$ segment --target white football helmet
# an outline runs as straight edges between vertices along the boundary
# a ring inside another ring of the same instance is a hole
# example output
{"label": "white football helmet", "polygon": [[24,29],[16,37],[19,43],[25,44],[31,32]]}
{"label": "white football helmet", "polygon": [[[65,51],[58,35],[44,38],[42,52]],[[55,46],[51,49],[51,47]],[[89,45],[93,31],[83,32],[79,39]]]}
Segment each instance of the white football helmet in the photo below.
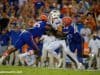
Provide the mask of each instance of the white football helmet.
{"label": "white football helmet", "polygon": [[52,23],[53,25],[54,19],[59,19],[60,17],[60,11],[58,10],[52,10],[49,14],[48,19],[51,25]]}
{"label": "white football helmet", "polygon": [[59,18],[60,16],[60,11],[58,10],[52,10],[50,13],[51,17],[54,18]]}
{"label": "white football helmet", "polygon": [[60,11],[58,10],[52,10],[49,14],[48,19],[49,17],[48,21],[52,26],[56,31],[58,27],[58,26],[62,24],[60,17]]}

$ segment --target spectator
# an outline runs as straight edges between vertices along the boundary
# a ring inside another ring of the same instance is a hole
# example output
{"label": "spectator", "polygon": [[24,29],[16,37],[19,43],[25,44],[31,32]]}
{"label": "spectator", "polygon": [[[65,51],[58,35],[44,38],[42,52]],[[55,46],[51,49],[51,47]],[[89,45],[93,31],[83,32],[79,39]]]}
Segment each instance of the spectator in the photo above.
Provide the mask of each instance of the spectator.
{"label": "spectator", "polygon": [[47,0],[45,1],[45,5],[43,11],[45,13],[49,13],[50,11],[50,2]]}
{"label": "spectator", "polygon": [[85,24],[88,25],[88,26],[93,32],[96,28],[96,23],[94,18],[90,12],[88,15],[87,13],[87,17],[85,21]]}
{"label": "spectator", "polygon": [[4,14],[3,12],[1,16],[3,17],[0,19],[0,32],[7,27],[8,23],[9,23],[9,19],[7,15],[8,14],[4,12]]}
{"label": "spectator", "polygon": [[45,5],[44,4],[43,0],[36,0],[38,1],[34,3],[35,5],[35,12],[36,10],[35,15],[39,16],[41,13]]}
{"label": "spectator", "polygon": [[94,57],[95,59],[96,57],[97,64],[96,62],[97,65],[96,68],[100,66],[98,65],[100,62],[98,61],[97,60],[99,59],[98,55],[99,49],[100,40],[98,39],[97,38],[97,33],[95,31],[92,36],[92,37],[89,42],[89,46],[91,50],[91,57],[90,55],[91,58],[89,64],[89,68],[91,68],[91,65]]}
{"label": "spectator", "polygon": [[96,20],[97,20],[97,28],[95,29],[100,30],[100,14],[99,14]]}
{"label": "spectator", "polygon": [[83,26],[85,27],[80,30],[80,33],[83,37],[85,42],[88,42],[89,40],[89,38],[91,34],[91,29],[86,25]]}
{"label": "spectator", "polygon": [[84,27],[84,25],[82,21],[81,20],[81,16],[79,15],[77,15],[75,19],[76,20],[76,24],[78,32],[80,33],[81,29],[85,28]]}
{"label": "spectator", "polygon": [[23,6],[26,1],[27,3],[27,0],[19,0],[19,7]]}
{"label": "spectator", "polygon": [[0,42],[1,46],[0,55],[1,57],[2,54],[3,53],[7,50],[9,43],[9,38],[10,40],[8,33],[9,32],[5,29],[3,30],[2,31],[0,36],[0,40],[1,44]]}

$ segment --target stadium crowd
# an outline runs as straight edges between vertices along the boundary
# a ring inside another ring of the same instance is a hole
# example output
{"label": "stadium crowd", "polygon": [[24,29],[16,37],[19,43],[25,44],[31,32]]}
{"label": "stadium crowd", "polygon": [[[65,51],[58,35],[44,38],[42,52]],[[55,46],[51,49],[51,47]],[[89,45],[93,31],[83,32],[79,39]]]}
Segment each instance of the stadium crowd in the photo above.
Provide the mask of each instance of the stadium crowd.
{"label": "stadium crowd", "polygon": [[[50,13],[53,10],[58,10],[60,11],[60,15],[59,18],[63,20],[64,17],[69,17],[71,18],[71,22],[70,25],[74,28],[74,32],[76,32],[79,34],[73,35],[77,37],[75,38],[74,38],[76,42],[72,43],[70,39],[68,39],[68,42],[69,48],[71,52],[72,53],[77,56],[78,61],[84,65],[87,70],[87,68],[89,69],[93,68],[94,69],[100,69],[100,1],[98,0],[0,0],[0,53],[1,59],[3,55],[8,55],[4,53],[7,51],[5,50],[13,48],[14,46],[20,45],[20,42],[16,45],[16,41],[17,43],[22,30],[26,29],[26,30],[31,29],[29,30],[30,32],[32,27],[33,29],[37,23],[37,22],[41,20],[41,14],[45,14],[47,16],[51,16]],[[42,56],[42,48],[43,42],[39,42],[40,38],[43,34],[40,32],[42,34],[36,35],[40,37],[37,37],[33,34],[35,38],[34,39],[36,45],[38,46],[39,50],[38,54],[35,60],[34,55],[30,57],[28,57],[26,58],[31,60],[29,60],[21,61],[22,60],[24,60],[20,57],[22,53],[26,53],[29,48],[30,47],[26,44],[23,46],[17,51],[13,53],[12,53],[4,60],[3,61],[2,65],[31,65],[32,63],[36,63],[33,65],[37,66],[41,66],[41,62],[45,62],[45,65],[43,63],[42,66],[49,66],[48,65],[48,58],[47,59],[46,57],[47,61],[43,61]],[[67,56],[65,60],[66,64],[64,63],[59,67],[69,67],[74,68],[73,63]],[[59,59],[63,57],[64,57],[64,53],[62,51],[60,56]],[[50,66],[53,66],[52,60],[51,58]],[[72,32],[73,34],[73,30],[69,30],[71,34]],[[51,56],[53,55],[49,55],[47,56],[52,58]],[[55,59],[54,61],[56,62],[58,58]],[[32,61],[29,63],[27,63],[27,61]],[[49,17],[48,21],[51,21]],[[26,39],[25,39],[29,42],[31,41]],[[30,51],[30,55],[32,53],[34,53]],[[28,33],[27,36],[22,36],[25,37],[29,36],[28,35]],[[59,53],[58,50],[55,52]],[[36,34],[38,31],[36,29]],[[76,63],[78,62],[75,59]],[[62,22],[66,23],[65,21]],[[51,35],[50,33],[47,34]],[[68,37],[68,38],[70,37],[71,39],[71,36]],[[19,59],[20,61],[20,63],[19,64]],[[43,19],[44,21],[44,16]],[[68,23],[69,19],[67,22]],[[48,36],[47,38],[49,39]],[[48,22],[47,24],[49,24]],[[50,38],[52,38],[51,36]],[[19,40],[21,41],[23,40]]]}

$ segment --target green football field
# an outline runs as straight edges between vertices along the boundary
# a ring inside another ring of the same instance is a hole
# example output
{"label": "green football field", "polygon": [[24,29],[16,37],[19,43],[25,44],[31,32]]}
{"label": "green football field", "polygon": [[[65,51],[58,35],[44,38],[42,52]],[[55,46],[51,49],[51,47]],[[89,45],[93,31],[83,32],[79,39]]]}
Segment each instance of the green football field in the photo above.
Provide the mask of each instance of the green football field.
{"label": "green football field", "polygon": [[40,68],[28,67],[14,66],[0,66],[0,75],[100,75],[100,70],[96,71],[98,70],[78,70],[64,69],[56,69],[44,68]]}

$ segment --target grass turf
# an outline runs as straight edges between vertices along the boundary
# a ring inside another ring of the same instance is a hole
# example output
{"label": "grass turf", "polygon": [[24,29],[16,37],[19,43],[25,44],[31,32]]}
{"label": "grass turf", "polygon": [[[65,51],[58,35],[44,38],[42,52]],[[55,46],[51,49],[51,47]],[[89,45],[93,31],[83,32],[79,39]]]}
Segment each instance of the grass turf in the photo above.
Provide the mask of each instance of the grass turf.
{"label": "grass turf", "polygon": [[[44,68],[40,68],[28,67],[14,66],[0,66],[0,75],[100,75],[100,70],[98,71],[94,70],[96,71],[90,71],[88,70],[89,71],[83,70],[78,70],[64,69],[56,69]],[[6,73],[3,73],[4,72]]]}

